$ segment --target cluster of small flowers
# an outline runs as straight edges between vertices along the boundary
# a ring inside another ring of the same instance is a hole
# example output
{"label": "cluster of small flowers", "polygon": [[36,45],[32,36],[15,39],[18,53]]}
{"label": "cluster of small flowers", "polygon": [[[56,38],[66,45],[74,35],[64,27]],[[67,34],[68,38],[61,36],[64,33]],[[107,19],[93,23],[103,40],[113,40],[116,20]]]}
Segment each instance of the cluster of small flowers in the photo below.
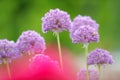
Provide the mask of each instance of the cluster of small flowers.
{"label": "cluster of small flowers", "polygon": [[[24,31],[20,36],[16,42],[7,40],[7,39],[0,40],[0,64],[5,63],[3,64],[7,64],[9,63],[14,59],[20,58],[21,57],[25,55],[23,54],[33,55],[32,59],[31,57],[30,60],[30,69],[31,73],[30,74],[31,76],[26,79],[26,78],[22,77],[20,77],[20,80],[27,80],[27,79],[32,80],[34,78],[36,80],[47,80],[52,79],[57,80],[65,80],[59,75],[61,74],[62,76],[61,69],[57,61],[53,60],[47,55],[43,54],[46,48],[46,46],[44,38],[40,36],[40,34],[34,31],[30,30],[26,31]],[[13,77],[14,80],[19,80],[19,78]],[[49,65],[49,69],[48,67]],[[10,76],[11,78],[11,75]],[[54,77],[55,76],[57,77]],[[59,79],[58,78],[59,76]]]}
{"label": "cluster of small flowers", "polygon": [[4,63],[11,62],[11,59],[16,59],[14,58],[20,57],[19,51],[16,47],[16,43],[15,45],[14,41],[9,41],[6,39],[2,39],[4,40],[0,40],[0,64]]}
{"label": "cluster of small flowers", "polygon": [[6,39],[0,40],[0,64],[4,63],[8,63],[12,61],[11,60],[18,58],[22,56],[22,54],[26,54],[33,53],[31,54],[36,53],[42,53],[45,49],[45,42],[43,38],[44,37],[41,37],[38,33],[34,31],[29,30],[24,32],[23,32],[19,38],[18,39],[16,43],[14,41],[10,41]]}

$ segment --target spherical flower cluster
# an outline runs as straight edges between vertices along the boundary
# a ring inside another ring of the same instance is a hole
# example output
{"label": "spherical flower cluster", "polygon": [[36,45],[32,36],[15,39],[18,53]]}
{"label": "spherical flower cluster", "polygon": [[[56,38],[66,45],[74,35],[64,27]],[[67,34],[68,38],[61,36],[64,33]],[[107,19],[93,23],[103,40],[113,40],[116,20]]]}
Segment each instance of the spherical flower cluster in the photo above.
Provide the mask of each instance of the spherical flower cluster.
{"label": "spherical flower cluster", "polygon": [[69,30],[71,27],[71,22],[70,17],[67,12],[61,11],[63,10],[55,9],[53,10],[52,8],[50,11],[46,13],[44,17],[42,19],[42,28],[43,32],[53,31],[53,32],[57,31],[60,32],[64,30]]}
{"label": "spherical flower cluster", "polygon": [[91,52],[88,56],[88,65],[92,65],[103,64],[112,64],[114,61],[112,57],[112,55],[110,55],[108,51],[98,48],[97,48]]}
{"label": "spherical flower cluster", "polygon": [[95,42],[99,42],[99,36],[98,31],[99,25],[93,20],[88,16],[84,16],[86,17],[82,16],[84,17],[81,16],[79,15],[76,17],[75,18],[73,21],[72,26],[70,32],[70,36],[72,40],[73,43],[83,43],[83,44]]}
{"label": "spherical flower cluster", "polygon": [[99,26],[100,25],[95,22],[97,21],[95,21],[89,16],[84,16],[78,15],[78,16],[74,18],[73,25],[74,26],[73,30],[76,30],[78,27],[83,26],[89,25],[91,27],[97,30],[98,30]]}
{"label": "spherical flower cluster", "polygon": [[[98,72],[97,71],[93,69],[89,69],[89,80],[98,80]],[[87,76],[86,71],[87,73],[86,69],[81,69],[80,72],[78,72],[77,76],[78,80],[87,80]]]}
{"label": "spherical flower cluster", "polygon": [[59,77],[58,79],[60,72],[61,74],[61,70],[59,66],[57,61],[52,60],[49,56],[42,54],[36,54],[30,61],[30,68],[33,74],[34,72],[35,76],[37,73],[39,76],[39,80],[59,80]]}
{"label": "spherical flower cluster", "polygon": [[2,39],[4,40],[0,40],[0,64],[4,63],[11,62],[11,60],[16,59],[16,58],[21,56],[18,49],[17,49],[16,45],[13,41],[9,41],[6,39]]}
{"label": "spherical flower cluster", "polygon": [[37,32],[29,30],[24,32],[23,32],[17,41],[17,46],[21,53],[42,53],[45,49],[45,43],[44,38],[40,36]]}
{"label": "spherical flower cluster", "polygon": [[99,40],[99,35],[97,31],[93,28],[92,28],[88,25],[86,26],[82,26],[77,29],[74,33],[71,33],[72,42],[75,43],[81,43],[86,44],[84,43],[98,42]]}

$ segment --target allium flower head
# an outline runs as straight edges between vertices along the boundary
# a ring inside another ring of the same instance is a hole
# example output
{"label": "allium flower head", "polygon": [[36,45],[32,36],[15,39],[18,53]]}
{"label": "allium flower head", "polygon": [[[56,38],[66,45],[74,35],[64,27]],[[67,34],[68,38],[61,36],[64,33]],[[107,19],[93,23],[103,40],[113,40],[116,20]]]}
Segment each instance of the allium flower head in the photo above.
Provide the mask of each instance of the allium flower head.
{"label": "allium flower head", "polygon": [[98,29],[99,25],[93,20],[88,16],[81,16],[79,15],[76,17],[75,18],[73,21],[72,26],[70,32],[70,36],[72,40],[73,43],[83,43],[84,44],[94,42],[99,42],[99,38]]}
{"label": "allium flower head", "polygon": [[112,64],[114,61],[112,57],[112,55],[110,55],[110,54],[107,50],[99,49],[101,48],[97,48],[91,52],[88,56],[88,65],[92,65],[103,64]]}
{"label": "allium flower head", "polygon": [[[89,80],[98,80],[98,72],[97,71],[93,69],[89,69]],[[79,73],[78,71],[77,78],[78,76],[78,80],[87,80],[87,74],[85,73],[87,73],[85,69],[81,69]]]}
{"label": "allium flower head", "polygon": [[74,18],[73,22],[72,26],[73,24],[73,29],[71,30],[75,30],[81,26],[87,26],[88,25],[93,28],[97,30],[98,30],[99,26],[100,25],[95,22],[97,21],[95,21],[89,16],[84,16],[78,15],[78,16]]}
{"label": "allium flower head", "polygon": [[65,12],[59,9],[53,9],[55,10],[51,9],[50,11],[46,13],[44,17],[42,19],[42,28],[43,32],[51,31],[55,32],[53,31],[59,31],[60,32],[64,30],[69,30],[71,27],[71,22],[70,17],[67,12]]}
{"label": "allium flower head", "polygon": [[21,53],[42,53],[45,49],[45,43],[44,38],[40,36],[37,32],[29,30],[24,32],[23,32],[17,41],[17,45]]}
{"label": "allium flower head", "polygon": [[73,43],[81,43],[85,44],[86,43],[99,42],[99,35],[97,31],[93,28],[88,25],[86,26],[82,26],[77,29],[73,32],[72,31],[70,35]]}
{"label": "allium flower head", "polygon": [[[0,64],[8,62],[11,62],[11,60],[16,58],[19,57],[20,57],[20,55],[19,51],[16,46],[16,45],[13,41],[9,41],[6,39],[2,40],[0,40]],[[4,61],[6,62],[3,62]]]}

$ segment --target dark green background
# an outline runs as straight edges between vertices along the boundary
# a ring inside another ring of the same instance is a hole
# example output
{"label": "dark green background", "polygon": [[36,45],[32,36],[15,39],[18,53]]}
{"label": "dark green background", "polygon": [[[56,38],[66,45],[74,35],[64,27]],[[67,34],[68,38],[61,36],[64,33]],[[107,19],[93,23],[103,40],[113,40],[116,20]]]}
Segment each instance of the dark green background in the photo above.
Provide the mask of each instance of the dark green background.
{"label": "dark green background", "polygon": [[[0,38],[2,39],[7,38],[7,39],[16,41],[19,36],[23,31],[28,30],[34,30],[40,33],[45,39],[47,43],[56,43],[56,37],[50,32],[46,33],[48,34],[43,34],[41,30],[41,19],[43,15],[51,9],[59,8],[62,10],[67,11],[71,16],[72,21],[73,19],[73,18],[79,14],[83,15],[87,15],[90,16],[100,24],[99,32],[100,34],[100,42],[98,43],[93,43],[90,45],[90,49],[92,49],[96,47],[101,47],[110,50],[110,51],[119,50],[120,44],[119,45],[120,37],[120,21],[119,23],[120,15],[120,5],[119,7],[120,0],[0,0]],[[61,42],[62,46],[66,47],[72,51],[78,53],[79,53],[80,50],[84,50],[81,47],[83,46],[79,44],[72,44],[71,39],[70,41],[69,33],[67,32],[63,32],[61,33],[60,34]]]}

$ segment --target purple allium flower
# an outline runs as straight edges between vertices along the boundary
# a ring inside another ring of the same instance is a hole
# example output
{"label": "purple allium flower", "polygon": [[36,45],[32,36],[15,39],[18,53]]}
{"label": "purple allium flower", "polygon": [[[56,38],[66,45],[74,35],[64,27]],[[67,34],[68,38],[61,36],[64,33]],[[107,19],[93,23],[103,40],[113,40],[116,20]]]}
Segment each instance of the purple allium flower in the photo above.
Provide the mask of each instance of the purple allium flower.
{"label": "purple allium flower", "polygon": [[114,61],[112,57],[112,55],[110,55],[110,53],[106,50],[101,49],[97,48],[91,52],[88,56],[88,65],[92,65],[103,64],[112,64]]}
{"label": "purple allium flower", "polygon": [[24,32],[23,32],[17,41],[17,45],[21,53],[42,53],[45,49],[45,43],[44,38],[40,36],[37,32],[29,30]]}
{"label": "purple allium flower", "polygon": [[[18,49],[17,49],[16,45],[13,41],[9,41],[6,39],[2,39],[4,40],[0,40],[0,64],[4,63],[9,62],[11,62],[12,59],[16,59],[16,58],[21,56]],[[6,62],[4,62],[4,61],[5,61]]]}
{"label": "purple allium flower", "polygon": [[79,28],[74,31],[70,30],[73,32],[70,33],[71,39],[72,37],[72,42],[75,43],[83,43],[83,44],[95,42],[99,42],[99,35],[97,31],[93,28],[88,25],[84,26],[77,27]]}
{"label": "purple allium flower", "polygon": [[[89,69],[89,80],[98,80],[98,72],[97,71],[93,69]],[[87,80],[87,78],[86,69],[81,69],[79,73],[78,71],[77,78],[78,76],[78,80]]]}
{"label": "purple allium flower", "polygon": [[63,30],[69,30],[71,27],[71,22],[70,17],[67,12],[65,12],[59,9],[53,9],[55,10],[51,9],[50,11],[46,13],[44,17],[42,19],[42,28],[43,32],[54,31],[52,32],[57,31],[61,32]]}
{"label": "purple allium flower", "polygon": [[98,31],[99,25],[93,20],[88,16],[85,16],[83,17],[79,15],[76,17],[75,18],[73,21],[72,26],[70,32],[70,36],[72,40],[73,43],[83,43],[84,44],[94,42],[99,42],[99,36]]}
{"label": "purple allium flower", "polygon": [[73,25],[73,30],[72,28],[73,31],[77,29],[81,26],[87,26],[88,25],[93,28],[97,30],[98,30],[99,26],[99,24],[95,23],[97,22],[90,18],[92,17],[89,16],[84,16],[78,15],[78,16],[74,18]]}

